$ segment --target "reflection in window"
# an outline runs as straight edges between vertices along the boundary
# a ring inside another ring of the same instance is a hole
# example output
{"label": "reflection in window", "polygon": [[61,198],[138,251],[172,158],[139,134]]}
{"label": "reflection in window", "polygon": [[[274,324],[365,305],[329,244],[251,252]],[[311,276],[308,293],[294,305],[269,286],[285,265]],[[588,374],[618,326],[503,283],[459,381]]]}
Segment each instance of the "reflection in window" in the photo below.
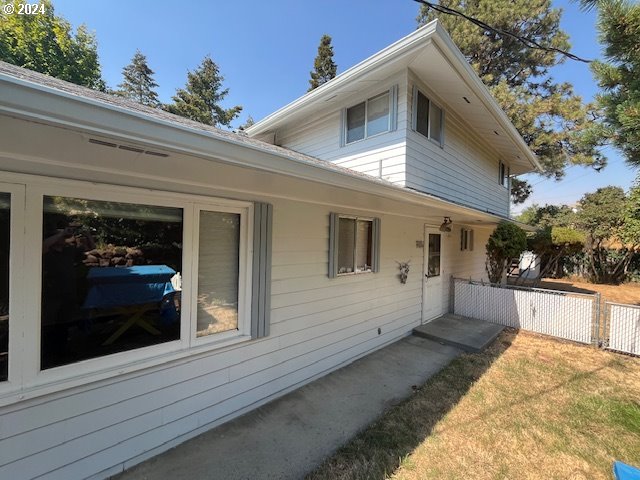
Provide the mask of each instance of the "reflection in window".
{"label": "reflection in window", "polygon": [[367,136],[372,136],[389,130],[389,93],[387,92],[368,101],[367,110]]}
{"label": "reflection in window", "polygon": [[44,196],[43,219],[43,257],[41,329],[41,368],[45,369],[118,352],[135,349],[178,339],[180,327],[180,273],[182,269],[182,246],[183,230],[182,209],[174,208],[53,196]]}
{"label": "reflection in window", "polygon": [[340,218],[339,222],[338,259],[338,273],[341,274],[354,272],[354,245],[356,233],[355,229],[356,223],[355,219],[345,218]]}
{"label": "reflection in window", "polygon": [[425,96],[423,93],[416,89],[416,94],[414,102],[415,114],[415,121],[414,130],[442,145],[443,143],[443,131],[444,127],[443,116],[443,110]]}
{"label": "reflection in window", "polygon": [[388,90],[387,92],[371,98],[366,101],[346,109],[346,144],[382,133],[390,130],[390,105],[391,95]]}
{"label": "reflection in window", "polygon": [[372,272],[372,235],[373,231],[372,224],[373,220],[367,220],[348,218],[339,218],[338,260],[338,274]]}
{"label": "reflection in window", "polygon": [[429,234],[428,239],[428,262],[427,275],[431,277],[440,276],[441,254],[441,234]]}
{"label": "reflection in window", "polygon": [[10,194],[4,193],[0,193],[0,381],[6,381],[8,378],[8,346],[9,324],[9,258],[10,230]]}
{"label": "reflection in window", "polygon": [[206,211],[200,211],[200,218],[198,268],[197,337],[238,329],[238,298],[239,276],[240,232],[240,215],[233,213]]}

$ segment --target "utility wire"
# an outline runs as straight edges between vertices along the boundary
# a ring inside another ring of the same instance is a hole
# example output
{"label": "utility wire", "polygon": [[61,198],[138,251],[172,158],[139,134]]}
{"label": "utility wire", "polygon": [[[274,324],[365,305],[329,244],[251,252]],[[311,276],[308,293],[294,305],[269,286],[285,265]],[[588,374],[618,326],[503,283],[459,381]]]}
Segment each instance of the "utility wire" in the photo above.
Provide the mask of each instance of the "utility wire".
{"label": "utility wire", "polygon": [[582,58],[574,54],[558,48],[545,46],[535,41],[530,39],[499,28],[493,27],[478,19],[467,15],[460,11],[442,5],[434,4],[425,0],[414,0],[414,1],[434,10],[445,14],[460,17],[468,21],[485,30],[493,32],[504,37],[509,37],[521,43],[527,47],[531,48],[559,54],[573,60],[585,63],[591,63],[592,60]]}

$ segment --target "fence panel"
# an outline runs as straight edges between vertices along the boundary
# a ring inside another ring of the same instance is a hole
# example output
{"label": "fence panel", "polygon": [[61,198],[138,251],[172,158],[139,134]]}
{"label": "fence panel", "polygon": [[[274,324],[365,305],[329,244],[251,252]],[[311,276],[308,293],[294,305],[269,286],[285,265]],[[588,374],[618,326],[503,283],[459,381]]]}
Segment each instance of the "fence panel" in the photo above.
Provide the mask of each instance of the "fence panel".
{"label": "fence panel", "polygon": [[533,288],[489,285],[467,280],[454,279],[454,314],[492,322],[507,326],[536,332],[588,344],[597,342],[597,332],[599,296]]}
{"label": "fence panel", "polygon": [[609,340],[607,348],[617,351],[636,355],[640,355],[640,306],[611,303],[607,302],[606,307],[607,316],[608,320]]}

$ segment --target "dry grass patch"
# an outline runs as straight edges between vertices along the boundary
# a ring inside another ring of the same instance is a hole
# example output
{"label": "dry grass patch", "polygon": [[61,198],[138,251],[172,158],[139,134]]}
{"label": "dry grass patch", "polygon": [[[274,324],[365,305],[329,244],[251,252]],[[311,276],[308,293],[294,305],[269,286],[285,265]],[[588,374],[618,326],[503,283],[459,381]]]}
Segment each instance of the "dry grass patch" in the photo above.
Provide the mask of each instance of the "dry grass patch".
{"label": "dry grass patch", "polygon": [[461,479],[609,479],[613,459],[620,459],[632,464],[640,464],[640,360],[527,333],[506,332],[484,353],[463,355],[426,383],[408,400],[392,409],[309,475],[308,479]]}

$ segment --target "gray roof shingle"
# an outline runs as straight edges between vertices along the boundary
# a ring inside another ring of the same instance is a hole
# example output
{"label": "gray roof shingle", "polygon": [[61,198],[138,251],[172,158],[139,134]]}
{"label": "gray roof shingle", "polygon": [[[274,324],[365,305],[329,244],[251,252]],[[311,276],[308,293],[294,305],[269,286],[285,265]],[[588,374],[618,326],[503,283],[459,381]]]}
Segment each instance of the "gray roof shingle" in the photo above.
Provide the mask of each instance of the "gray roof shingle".
{"label": "gray roof shingle", "polygon": [[0,76],[4,75],[18,79],[49,89],[55,90],[84,99],[92,100],[116,108],[124,113],[134,113],[146,117],[151,121],[156,120],[186,128],[196,133],[223,141],[246,145],[248,147],[277,155],[301,163],[307,164],[360,178],[379,184],[394,185],[393,183],[380,179],[307,155],[282,147],[274,145],[240,134],[203,124],[165,111],[159,108],[149,107],[123,97],[91,89],[24,68],[0,61]]}

